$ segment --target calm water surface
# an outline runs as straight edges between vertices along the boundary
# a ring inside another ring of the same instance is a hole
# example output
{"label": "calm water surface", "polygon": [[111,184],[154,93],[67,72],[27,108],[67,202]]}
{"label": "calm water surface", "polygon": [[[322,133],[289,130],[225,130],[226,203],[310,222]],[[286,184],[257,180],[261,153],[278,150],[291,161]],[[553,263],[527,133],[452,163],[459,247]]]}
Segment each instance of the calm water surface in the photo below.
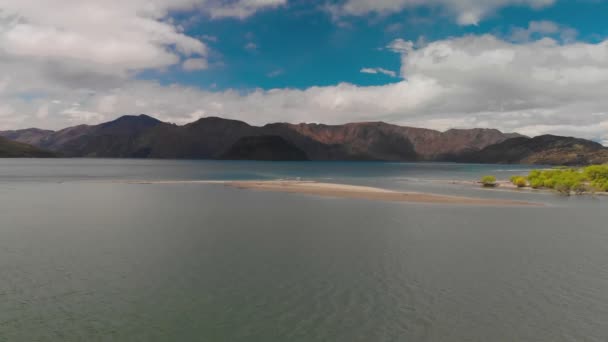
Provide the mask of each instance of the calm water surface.
{"label": "calm water surface", "polygon": [[[527,172],[528,167],[485,165],[361,163],[277,163],[127,160],[0,160],[0,341],[366,341],[608,341],[608,200],[599,198],[566,198],[544,193],[489,191],[437,180],[471,180],[490,173],[502,178]],[[239,190],[217,185],[167,184],[125,184],[125,180],[279,179],[303,179],[492,198],[521,199],[546,203],[544,208],[475,207],[374,202]]]}

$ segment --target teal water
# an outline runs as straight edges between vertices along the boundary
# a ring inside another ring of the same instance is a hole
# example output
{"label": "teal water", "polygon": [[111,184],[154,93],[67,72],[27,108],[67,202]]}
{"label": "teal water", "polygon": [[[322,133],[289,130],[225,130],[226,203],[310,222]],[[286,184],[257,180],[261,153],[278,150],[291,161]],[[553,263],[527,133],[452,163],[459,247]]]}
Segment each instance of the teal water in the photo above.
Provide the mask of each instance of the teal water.
{"label": "teal water", "polygon": [[[131,160],[0,160],[0,341],[607,341],[608,325],[608,201],[599,197],[567,198],[545,193],[490,191],[438,180],[471,180],[490,173],[502,178],[528,171],[529,167],[486,165],[368,163],[275,163]],[[546,203],[542,208],[473,207],[375,202],[240,190],[217,185],[185,184],[127,184],[124,180],[279,179],[303,179],[492,198],[522,199]]]}

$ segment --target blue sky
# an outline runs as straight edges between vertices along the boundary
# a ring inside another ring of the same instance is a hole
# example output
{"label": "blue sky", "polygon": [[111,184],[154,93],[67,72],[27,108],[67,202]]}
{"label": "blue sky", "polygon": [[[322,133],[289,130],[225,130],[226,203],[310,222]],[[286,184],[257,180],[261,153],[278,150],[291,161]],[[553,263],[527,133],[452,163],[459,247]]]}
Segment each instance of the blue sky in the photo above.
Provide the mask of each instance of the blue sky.
{"label": "blue sky", "polygon": [[[244,20],[236,18],[217,20],[199,16],[195,13],[181,13],[173,16],[177,20],[186,21],[186,33],[191,36],[208,36],[217,41],[206,39],[212,51],[211,68],[196,72],[181,72],[177,66],[169,72],[157,72],[145,73],[140,77],[158,79],[165,83],[181,83],[209,89],[228,89],[272,88],[324,86],[347,82],[364,86],[385,84],[398,81],[395,77],[379,74],[373,75],[360,73],[361,68],[377,67],[398,72],[401,65],[400,56],[385,48],[392,41],[398,38],[415,41],[422,38],[431,41],[462,35],[490,33],[508,37],[513,28],[527,26],[530,21],[550,20],[578,31],[577,41],[598,42],[608,35],[608,27],[603,22],[608,20],[608,2],[592,1],[562,1],[542,9],[535,9],[523,6],[506,7],[492,14],[477,25],[458,25],[454,18],[441,13],[441,8],[418,7],[392,14],[345,18],[334,20],[330,14],[322,10],[324,1],[304,1],[298,0],[271,11],[264,11]],[[193,17],[197,17],[192,23],[188,23]]]}
{"label": "blue sky", "polygon": [[77,124],[95,124],[127,114],[145,113],[180,125],[209,115],[237,119],[259,125],[275,121],[337,124],[358,121],[379,121],[443,130],[454,128],[489,127],[531,135],[552,133],[588,138],[608,144],[608,29],[608,1],[588,0],[222,0],[44,0],[4,0],[0,2],[0,129],[35,127],[56,129]]}

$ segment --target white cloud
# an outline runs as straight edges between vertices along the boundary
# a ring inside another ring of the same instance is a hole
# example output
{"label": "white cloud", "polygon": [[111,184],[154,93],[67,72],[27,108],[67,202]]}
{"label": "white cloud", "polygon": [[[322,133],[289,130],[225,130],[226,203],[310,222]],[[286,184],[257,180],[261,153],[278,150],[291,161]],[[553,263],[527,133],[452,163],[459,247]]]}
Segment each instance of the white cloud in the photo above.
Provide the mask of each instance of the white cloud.
{"label": "white cloud", "polygon": [[359,71],[362,73],[371,74],[383,74],[391,77],[395,77],[397,76],[396,72],[382,68],[363,68]]}
{"label": "white cloud", "polygon": [[210,10],[212,17],[217,18],[233,17],[242,19],[250,16],[254,13],[262,9],[279,7],[287,4],[287,0],[237,0],[231,2],[225,3],[220,6],[216,6]]}
{"label": "white cloud", "polygon": [[206,59],[200,58],[189,58],[182,63],[182,68],[187,71],[193,71],[204,70],[208,68],[208,63]]}
{"label": "white cloud", "polygon": [[41,119],[45,119],[48,117],[49,111],[49,105],[47,104],[43,104],[43,105],[39,107],[35,115],[36,115],[36,118]]}
{"label": "white cloud", "polygon": [[[346,83],[330,87],[312,87],[304,90],[292,89],[254,90],[246,93],[230,90],[219,92],[206,91],[196,88],[177,85],[164,86],[152,81],[130,81],[117,88],[111,88],[97,92],[56,90],[47,98],[41,98],[30,102],[12,99],[15,104],[10,110],[10,114],[31,112],[54,99],[61,99],[59,103],[49,106],[49,118],[39,121],[34,115],[28,116],[27,126],[36,126],[56,128],[81,121],[91,123],[112,119],[119,115],[131,113],[147,113],[160,118],[182,123],[188,120],[196,113],[202,113],[243,120],[256,124],[261,124],[273,121],[309,121],[335,123],[356,120],[374,120],[389,113],[410,112],[438,97],[443,90],[434,80],[414,77],[407,82],[400,82],[389,86],[361,87]],[[75,102],[81,103],[78,107],[69,104]],[[2,129],[13,127],[7,124]],[[0,96],[0,102],[6,100]]]}
{"label": "white cloud", "polygon": [[559,27],[556,23],[549,21],[534,21],[530,22],[527,28],[514,28],[511,36],[511,40],[519,42],[525,42],[530,41],[532,35],[536,33],[540,34],[545,35],[553,34],[559,31]]}
{"label": "white cloud", "polygon": [[[244,18],[264,9],[273,8],[285,4],[285,0],[81,0],[0,0],[0,74],[7,78],[29,79],[29,83],[55,84],[59,86],[91,88],[119,84],[139,72],[149,69],[161,69],[184,62],[185,70],[203,69],[207,62],[208,47],[203,41],[185,34],[182,27],[170,17],[173,12],[201,13],[218,18],[231,17]],[[0,79],[0,89],[5,81]]]}
{"label": "white cloud", "polygon": [[512,30],[510,38],[512,41],[519,42],[528,42],[532,40],[536,34],[540,37],[555,36],[559,36],[559,38],[565,42],[573,42],[578,34],[577,30],[573,29],[569,27],[563,26],[551,21],[531,21],[526,29],[517,27]]}
{"label": "white cloud", "polygon": [[331,13],[335,16],[360,16],[372,13],[383,15],[398,12],[408,8],[412,8],[425,6],[432,7],[438,7],[444,10],[449,14],[455,16],[458,23],[462,25],[474,25],[487,16],[491,14],[498,9],[508,6],[526,6],[534,8],[539,8],[552,5],[556,0],[378,0],[374,1],[364,0],[346,0],[338,5],[329,5],[328,7]]}
{"label": "white cloud", "polygon": [[90,124],[94,124],[103,121],[104,115],[98,112],[94,112],[90,111],[82,110],[77,107],[72,107],[74,108],[69,108],[62,111],[62,115],[66,118],[67,121],[73,124],[83,124],[81,123]]}
{"label": "white cloud", "polygon": [[394,52],[403,54],[413,50],[414,46],[414,43],[410,41],[406,41],[403,39],[399,38],[394,40],[386,47],[390,50]]}
{"label": "white cloud", "polygon": [[159,68],[179,63],[181,56],[195,55],[203,57],[207,54],[207,46],[200,41],[184,34],[167,19],[168,11],[188,8],[194,4],[184,0],[172,2],[166,0],[148,1],[141,0],[127,1],[98,1],[48,0],[43,2],[27,0],[1,0],[0,5],[0,59],[25,61],[30,64],[36,63],[41,67],[51,64],[59,64],[63,67],[72,69],[71,64],[80,73],[86,72],[116,76],[126,76],[129,72],[153,68]]}

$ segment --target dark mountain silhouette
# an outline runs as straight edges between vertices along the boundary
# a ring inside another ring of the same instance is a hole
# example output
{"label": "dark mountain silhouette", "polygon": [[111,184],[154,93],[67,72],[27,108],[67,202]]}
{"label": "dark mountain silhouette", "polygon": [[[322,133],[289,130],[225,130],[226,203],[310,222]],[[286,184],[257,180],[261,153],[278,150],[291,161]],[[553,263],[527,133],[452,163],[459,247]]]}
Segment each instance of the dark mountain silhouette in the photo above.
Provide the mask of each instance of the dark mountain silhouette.
{"label": "dark mountain silhouette", "polygon": [[606,149],[601,145],[587,140],[553,136],[530,138],[514,133],[503,133],[494,129],[454,129],[443,132],[427,129],[400,126],[379,122],[368,122],[339,125],[274,123],[259,127],[239,121],[213,117],[207,117],[182,126],[163,122],[146,115],[122,117],[113,121],[97,125],[82,125],[55,131],[32,129],[0,132],[0,136],[16,141],[31,144],[42,149],[50,150],[66,157],[151,158],[204,159],[319,160],[418,161],[454,161],[484,163],[584,164],[608,161]]}
{"label": "dark mountain silhouette", "polygon": [[128,157],[137,157],[140,152],[137,146],[138,137],[157,125],[165,124],[160,121],[145,115],[137,116],[124,116],[113,121],[94,126],[87,126],[83,125],[65,129],[49,136],[44,147],[54,150],[68,157],[113,157],[117,158]]}
{"label": "dark mountain silhouette", "polygon": [[294,145],[283,138],[279,136],[251,136],[241,138],[224,153],[220,157],[220,159],[231,160],[250,160],[273,161],[304,161],[309,160],[306,154]]}

